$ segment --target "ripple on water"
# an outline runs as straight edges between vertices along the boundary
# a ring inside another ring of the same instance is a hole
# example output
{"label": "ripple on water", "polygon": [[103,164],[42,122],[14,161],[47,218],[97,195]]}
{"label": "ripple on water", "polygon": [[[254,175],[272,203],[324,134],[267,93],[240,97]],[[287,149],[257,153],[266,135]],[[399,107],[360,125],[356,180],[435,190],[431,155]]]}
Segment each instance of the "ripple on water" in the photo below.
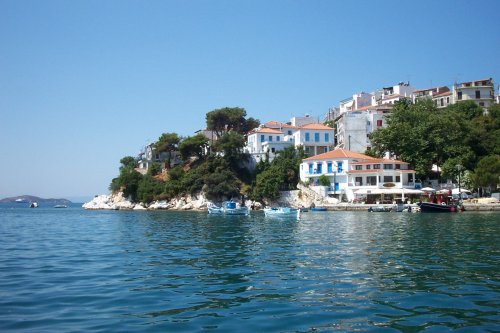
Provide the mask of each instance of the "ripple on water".
{"label": "ripple on water", "polygon": [[248,217],[215,217],[193,212],[89,212],[71,208],[62,212],[42,208],[36,212],[32,210],[0,211],[0,330],[25,332],[80,331],[166,331],[187,332],[210,330],[219,332],[248,331],[280,332],[377,330],[396,331],[498,330],[500,281],[497,266],[500,251],[497,239],[500,230],[497,215],[472,213],[459,215],[379,214],[339,212],[305,213],[300,221],[268,220],[259,211]]}

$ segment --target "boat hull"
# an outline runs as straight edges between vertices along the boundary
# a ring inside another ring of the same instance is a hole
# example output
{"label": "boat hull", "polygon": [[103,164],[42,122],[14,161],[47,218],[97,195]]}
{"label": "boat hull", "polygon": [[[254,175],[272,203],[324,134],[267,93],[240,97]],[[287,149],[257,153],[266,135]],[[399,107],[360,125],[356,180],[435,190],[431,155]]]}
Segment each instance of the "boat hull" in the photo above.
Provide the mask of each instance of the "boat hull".
{"label": "boat hull", "polygon": [[420,204],[420,211],[423,212],[440,212],[444,213],[457,212],[458,210],[457,206],[453,205],[446,205],[431,203],[427,203],[425,202]]}

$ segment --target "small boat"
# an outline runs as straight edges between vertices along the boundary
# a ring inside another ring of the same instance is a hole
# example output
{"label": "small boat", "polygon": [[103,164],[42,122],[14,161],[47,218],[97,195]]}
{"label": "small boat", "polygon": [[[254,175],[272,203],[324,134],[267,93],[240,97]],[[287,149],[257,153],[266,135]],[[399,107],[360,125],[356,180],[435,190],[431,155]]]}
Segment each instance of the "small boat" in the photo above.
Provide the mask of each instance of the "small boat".
{"label": "small boat", "polygon": [[222,206],[218,206],[212,203],[209,204],[207,208],[208,208],[208,213],[210,214],[214,214],[237,215],[249,215],[249,208],[238,204],[235,201],[232,200],[224,202]]}
{"label": "small boat", "polygon": [[54,208],[67,208],[67,205],[61,205],[63,204],[59,205],[55,205]]}
{"label": "small boat", "polygon": [[318,212],[319,211],[327,211],[327,208],[325,207],[312,207],[311,206],[310,211],[314,212],[314,211]]}
{"label": "small boat", "polygon": [[36,202],[31,202],[29,207],[32,208],[38,208],[38,203]]}
{"label": "small boat", "polygon": [[266,217],[295,217],[299,220],[301,211],[302,210],[293,208],[287,207],[278,207],[276,208],[264,208],[264,213]]}
{"label": "small boat", "polygon": [[368,208],[368,212],[390,212],[392,211],[392,207],[379,206],[376,206]]}
{"label": "small boat", "polygon": [[14,201],[17,203],[25,203],[28,201],[24,198],[19,198]]}
{"label": "small boat", "polygon": [[456,205],[451,205],[444,203],[440,204],[436,203],[423,202],[419,204],[420,210],[422,212],[455,212],[459,211],[458,206]]}

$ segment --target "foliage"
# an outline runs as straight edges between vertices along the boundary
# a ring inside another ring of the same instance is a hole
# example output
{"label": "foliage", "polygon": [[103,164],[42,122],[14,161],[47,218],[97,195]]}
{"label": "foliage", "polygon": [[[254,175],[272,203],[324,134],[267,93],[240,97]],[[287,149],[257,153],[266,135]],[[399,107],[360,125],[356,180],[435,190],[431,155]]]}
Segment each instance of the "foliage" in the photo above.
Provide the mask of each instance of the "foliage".
{"label": "foliage", "polygon": [[475,187],[487,187],[495,189],[500,182],[500,155],[491,155],[483,158],[479,161],[472,177],[473,182]]}
{"label": "foliage", "polygon": [[216,132],[217,137],[221,137],[226,132],[233,131],[244,134],[256,127],[261,123],[258,120],[253,118],[245,119],[246,115],[245,109],[237,107],[230,108],[226,107],[220,109],[216,109],[206,114],[206,119],[207,129]]}
{"label": "foliage", "polygon": [[280,186],[283,182],[283,176],[278,167],[272,165],[271,167],[258,174],[257,176],[255,185],[254,185],[251,197],[252,199],[261,201],[266,199],[270,200],[274,200],[279,197]]}
{"label": "foliage", "polygon": [[119,191],[123,191],[124,197],[130,197],[134,202],[137,198],[137,192],[142,175],[135,170],[137,162],[133,157],[128,156],[121,159],[120,162],[121,163],[119,176],[113,179],[109,187],[111,191],[115,192]]}
{"label": "foliage", "polygon": [[275,159],[270,164],[268,161],[260,162],[257,166],[257,171],[256,180],[252,188],[251,198],[255,200],[273,200],[277,198],[280,190],[286,190],[295,189],[297,184],[299,181],[299,169],[301,161],[304,157],[304,153],[302,148],[296,149],[293,147],[289,147],[279,152]]}
{"label": "foliage", "polygon": [[163,190],[163,184],[159,181],[154,178],[150,173],[149,173],[144,176],[140,180],[138,184],[137,193],[136,199],[141,202],[147,203],[151,202],[157,198],[161,194]]}
{"label": "foliage", "polygon": [[201,133],[194,136],[185,138],[179,145],[179,151],[183,159],[186,160],[192,156],[196,156],[201,159],[205,150],[208,146],[208,139]]}
{"label": "foliage", "polygon": [[318,179],[319,185],[324,186],[330,186],[330,181],[329,176],[328,178],[325,174],[321,175]]}
{"label": "foliage", "polygon": [[172,152],[177,150],[178,145],[180,141],[178,134],[174,133],[163,133],[155,144],[156,151],[159,153],[164,152]]}
{"label": "foliage", "polygon": [[242,161],[248,158],[243,152],[243,148],[245,147],[246,143],[245,137],[241,134],[233,131],[226,133],[215,142],[214,149],[215,151],[222,154],[223,158],[233,170],[238,170]]}

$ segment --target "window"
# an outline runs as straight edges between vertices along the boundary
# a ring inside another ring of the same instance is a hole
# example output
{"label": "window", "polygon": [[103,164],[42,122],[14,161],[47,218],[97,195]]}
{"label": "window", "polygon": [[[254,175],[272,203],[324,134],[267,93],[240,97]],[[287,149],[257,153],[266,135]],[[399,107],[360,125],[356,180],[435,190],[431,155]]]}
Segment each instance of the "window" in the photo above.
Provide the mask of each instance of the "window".
{"label": "window", "polygon": [[444,106],[444,98],[441,98],[440,101],[441,106]]}
{"label": "window", "polygon": [[277,143],[278,142],[280,142],[280,138],[278,135],[276,138]]}
{"label": "window", "polygon": [[271,142],[274,141],[272,139],[274,138],[270,135],[268,138],[270,143]]}
{"label": "window", "polygon": [[355,170],[362,170],[362,165],[356,165],[355,168]]}
{"label": "window", "polygon": [[337,171],[338,173],[342,173],[343,171],[343,164],[342,162],[338,162],[337,165],[338,170]]}
{"label": "window", "polygon": [[305,133],[305,141],[308,142],[310,141],[310,133]]}
{"label": "window", "polygon": [[475,93],[475,97],[476,99],[480,99],[481,97],[480,90],[476,90]]}
{"label": "window", "polygon": [[400,176],[396,176],[396,182],[399,182],[397,183],[401,182],[401,177]]}
{"label": "window", "polygon": [[339,191],[339,183],[335,183],[334,186],[334,191]]}
{"label": "window", "polygon": [[313,172],[313,164],[309,164],[309,174],[312,174]]}
{"label": "window", "polygon": [[384,178],[383,178],[385,183],[389,182],[393,182],[393,176],[384,176]]}
{"label": "window", "polygon": [[317,172],[318,174],[322,174],[322,164],[317,164]]}
{"label": "window", "polygon": [[373,167],[375,169],[380,169],[380,164],[374,164]]}
{"label": "window", "polygon": [[366,185],[368,185],[373,186],[377,184],[376,176],[369,176],[367,177],[366,178],[366,183],[367,181]]}
{"label": "window", "polygon": [[329,142],[329,133],[325,133],[324,138],[325,138],[325,142]]}
{"label": "window", "polygon": [[377,126],[380,127],[381,127],[383,123],[382,124],[382,120],[377,120]]}
{"label": "window", "polygon": [[401,169],[401,165],[399,164],[395,164],[395,169],[397,170]]}
{"label": "window", "polygon": [[362,177],[355,177],[355,185],[358,186],[362,186],[363,184]]}
{"label": "window", "polygon": [[320,140],[320,134],[318,133],[314,133],[314,140],[315,142],[319,142]]}
{"label": "window", "polygon": [[333,167],[332,162],[328,162],[327,165],[327,171],[328,173],[332,173],[333,171],[332,167],[332,165]]}
{"label": "window", "polygon": [[292,131],[290,130],[288,130],[287,133],[288,135],[292,135]]}
{"label": "window", "polygon": [[275,153],[275,148],[273,148],[275,147],[271,148],[271,152],[274,153]]}
{"label": "window", "polygon": [[260,137],[260,141],[263,142],[265,141],[265,135],[261,135]]}
{"label": "window", "polygon": [[446,99],[446,103],[449,104],[450,103],[450,99],[448,96]]}
{"label": "window", "polygon": [[393,169],[393,165],[391,164],[384,164],[383,166],[384,170],[389,170]]}
{"label": "window", "polygon": [[457,93],[457,98],[458,100],[462,100],[462,92],[460,91],[458,92]]}
{"label": "window", "polygon": [[371,165],[366,165],[366,170],[370,170],[371,169]]}

